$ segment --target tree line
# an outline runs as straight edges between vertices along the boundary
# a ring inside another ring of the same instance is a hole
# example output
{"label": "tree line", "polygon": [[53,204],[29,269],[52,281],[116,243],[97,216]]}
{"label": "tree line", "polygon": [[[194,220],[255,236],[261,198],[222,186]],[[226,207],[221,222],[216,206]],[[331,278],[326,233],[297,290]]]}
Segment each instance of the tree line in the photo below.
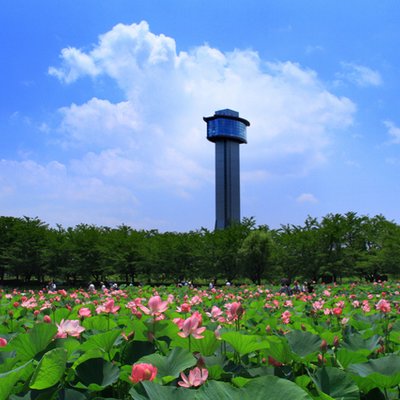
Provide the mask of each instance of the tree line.
{"label": "tree line", "polygon": [[337,281],[347,277],[373,280],[385,275],[400,276],[400,226],[380,215],[372,217],[358,215],[354,211],[343,214],[329,214],[319,220],[310,216],[300,225],[282,225],[277,229],[271,229],[265,225],[257,225],[254,218],[244,218],[241,223],[222,230],[211,231],[204,228],[184,233],[172,232],[161,233],[157,230],[136,230],[124,224],[115,228],[83,224],[67,228],[58,225],[54,228],[37,218],[0,216],[0,279],[3,283],[11,278],[19,282],[35,281],[43,283],[50,278],[73,285],[81,282],[115,280],[128,283],[175,283],[182,280],[189,280],[193,282],[222,281],[228,280],[239,283],[250,280],[255,283],[268,282],[279,282],[280,278],[312,280],[316,281],[320,279]]}

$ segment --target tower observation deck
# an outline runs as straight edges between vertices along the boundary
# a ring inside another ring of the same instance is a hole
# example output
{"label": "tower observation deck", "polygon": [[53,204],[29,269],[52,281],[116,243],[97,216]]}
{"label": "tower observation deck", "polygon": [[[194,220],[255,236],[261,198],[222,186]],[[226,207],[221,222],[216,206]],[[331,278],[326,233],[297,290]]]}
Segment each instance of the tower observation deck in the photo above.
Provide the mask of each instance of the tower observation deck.
{"label": "tower observation deck", "polygon": [[246,128],[251,125],[246,119],[240,118],[238,112],[228,109],[223,109],[215,112],[214,116],[202,118],[207,124],[207,139],[215,144],[215,150],[216,200],[216,216],[215,229],[222,229],[234,223],[240,223],[241,218],[240,213],[240,167],[239,144],[247,143]]}

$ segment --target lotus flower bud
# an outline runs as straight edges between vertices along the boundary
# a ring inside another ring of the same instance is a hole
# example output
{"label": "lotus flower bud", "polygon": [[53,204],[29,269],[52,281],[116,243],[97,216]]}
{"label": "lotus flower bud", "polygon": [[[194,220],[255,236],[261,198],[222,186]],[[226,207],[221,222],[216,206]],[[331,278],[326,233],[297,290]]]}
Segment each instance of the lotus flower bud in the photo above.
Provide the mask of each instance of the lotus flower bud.
{"label": "lotus flower bud", "polygon": [[275,367],[279,367],[283,366],[283,364],[272,357],[270,356],[268,356],[268,364],[273,366]]}
{"label": "lotus flower bud", "polygon": [[333,346],[336,348],[338,348],[340,344],[339,337],[337,336],[334,337]]}

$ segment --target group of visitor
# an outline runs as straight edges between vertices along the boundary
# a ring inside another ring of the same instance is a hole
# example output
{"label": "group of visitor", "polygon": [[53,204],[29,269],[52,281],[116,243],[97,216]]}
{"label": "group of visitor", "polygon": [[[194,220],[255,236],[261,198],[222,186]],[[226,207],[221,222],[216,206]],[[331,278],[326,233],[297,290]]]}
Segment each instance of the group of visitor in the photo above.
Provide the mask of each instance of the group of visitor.
{"label": "group of visitor", "polygon": [[[118,288],[118,284],[115,282],[109,282],[108,284],[108,288],[107,286],[104,282],[100,282],[100,288],[102,291],[110,289],[111,290],[117,290]],[[90,282],[88,286],[88,290],[89,292],[93,292],[97,289],[96,288],[93,282]]]}
{"label": "group of visitor", "polygon": [[279,293],[288,295],[288,296],[301,293],[301,292],[308,293],[312,293],[314,289],[312,283],[306,281],[300,286],[299,282],[296,279],[293,283],[293,287],[290,286],[290,281],[287,279],[282,279],[281,284],[281,288],[279,289]]}
{"label": "group of visitor", "polygon": [[56,289],[56,285],[54,281],[53,280],[49,282],[47,286],[47,290],[50,291],[54,292]]}

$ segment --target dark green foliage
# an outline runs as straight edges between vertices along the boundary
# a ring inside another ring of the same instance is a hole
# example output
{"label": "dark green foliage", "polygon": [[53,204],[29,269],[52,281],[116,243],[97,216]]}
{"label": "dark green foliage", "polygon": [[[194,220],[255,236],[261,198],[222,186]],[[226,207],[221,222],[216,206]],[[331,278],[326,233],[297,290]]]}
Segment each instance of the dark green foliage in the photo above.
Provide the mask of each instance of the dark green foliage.
{"label": "dark green foliage", "polygon": [[185,233],[136,230],[124,225],[114,228],[82,224],[65,229],[58,224],[54,229],[37,218],[0,217],[0,280],[14,278],[28,282],[33,278],[43,286],[46,280],[53,279],[71,284],[105,281],[111,279],[127,283],[145,283],[168,284],[186,280],[196,283],[223,282],[227,280],[237,284],[249,280],[256,282],[277,280],[283,277],[292,279],[339,281],[346,277],[374,280],[388,274],[399,276],[400,238],[400,226],[379,215],[372,218],[350,212],[345,214],[328,214],[319,221],[309,216],[302,226],[282,225],[279,229],[271,230],[266,226],[257,226],[253,218],[247,219],[224,230],[210,231],[202,229]]}

